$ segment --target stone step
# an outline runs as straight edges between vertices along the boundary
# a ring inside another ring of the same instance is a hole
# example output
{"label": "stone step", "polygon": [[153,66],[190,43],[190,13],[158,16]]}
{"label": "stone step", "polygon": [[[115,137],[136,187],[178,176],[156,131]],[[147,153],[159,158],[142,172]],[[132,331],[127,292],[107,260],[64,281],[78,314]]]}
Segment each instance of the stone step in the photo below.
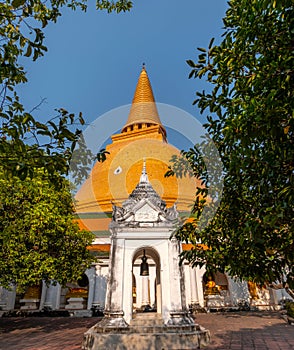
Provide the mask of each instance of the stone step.
{"label": "stone step", "polygon": [[161,313],[153,312],[134,312],[133,315],[134,318],[160,318],[162,317]]}
{"label": "stone step", "polygon": [[[134,332],[122,333],[105,333],[97,332],[97,328],[93,327],[85,333],[82,348],[84,350],[98,350],[96,349],[111,350],[115,349],[118,350],[132,349],[141,350],[157,350],[161,349],[176,350],[190,349],[193,350],[207,346],[210,340],[210,334],[208,330],[202,329],[192,332],[175,333],[171,332],[139,333]],[[165,329],[170,327],[161,327]]]}
{"label": "stone step", "polygon": [[137,326],[130,325],[129,328],[129,333],[152,334],[173,333],[180,333],[178,334],[187,333],[193,333],[197,331],[196,327],[192,325],[190,326],[175,326],[157,325],[149,326],[145,325]]}
{"label": "stone step", "polygon": [[188,333],[197,331],[201,330],[198,324],[191,324],[165,325],[162,318],[161,314],[153,313],[138,313],[134,314],[129,326],[129,332],[132,333],[183,333],[188,332]]}
{"label": "stone step", "polygon": [[130,323],[131,326],[151,326],[160,325],[160,326],[164,325],[161,314],[153,313],[138,313],[133,315],[133,318]]}
{"label": "stone step", "polygon": [[100,333],[124,334],[138,334],[136,333],[145,334],[163,334],[168,333],[179,334],[186,333],[188,334],[201,331],[201,327],[198,325],[170,325],[168,326],[164,325],[142,326],[130,325],[127,327],[120,328],[115,326],[111,327],[104,327],[99,323],[94,326],[95,332]]}

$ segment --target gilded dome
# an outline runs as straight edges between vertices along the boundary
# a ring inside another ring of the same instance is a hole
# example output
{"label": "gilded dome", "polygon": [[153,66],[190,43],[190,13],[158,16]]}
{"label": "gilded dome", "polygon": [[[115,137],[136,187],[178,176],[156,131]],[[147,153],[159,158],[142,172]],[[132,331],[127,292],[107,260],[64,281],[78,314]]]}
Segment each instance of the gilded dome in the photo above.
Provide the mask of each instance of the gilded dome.
{"label": "gilded dome", "polygon": [[79,191],[76,196],[78,212],[112,212],[112,203],[121,205],[123,201],[127,199],[129,195],[139,182],[143,158],[146,158],[147,169],[149,180],[155,190],[166,202],[168,207],[172,206],[176,202],[178,210],[185,211],[190,209],[194,199],[195,189],[195,182],[194,178],[184,177],[180,179],[175,177],[165,177],[171,159],[173,155],[180,155],[180,152],[174,147],[160,140],[149,138],[144,138],[118,144],[114,143],[110,145],[105,149],[110,153],[104,163],[96,163],[89,177]]}
{"label": "gilded dome", "polygon": [[[105,230],[110,219],[113,205],[121,205],[129,196],[139,182],[142,168],[142,160],[146,158],[146,165],[149,181],[154,189],[166,203],[168,208],[176,203],[178,211],[190,211],[195,199],[196,183],[195,178],[185,177],[180,178],[174,177],[165,177],[172,155],[180,155],[180,150],[167,143],[165,130],[159,118],[150,82],[144,66],[138,81],[129,117],[120,134],[112,135],[112,143],[105,148],[109,153],[103,163],[96,162],[89,177],[82,186],[76,196],[77,205],[76,210],[84,226],[92,230],[95,225],[97,231]],[[100,220],[95,219],[95,224],[86,219],[88,213],[105,213],[104,217],[100,216]],[[149,104],[149,108],[140,108],[140,103]]]}

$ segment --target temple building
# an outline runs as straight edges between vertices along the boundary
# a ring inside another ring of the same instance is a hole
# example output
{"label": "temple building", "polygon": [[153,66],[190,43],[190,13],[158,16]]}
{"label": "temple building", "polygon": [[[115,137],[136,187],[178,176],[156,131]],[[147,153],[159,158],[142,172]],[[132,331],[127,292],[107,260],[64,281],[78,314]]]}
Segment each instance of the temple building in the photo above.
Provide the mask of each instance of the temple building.
{"label": "temple building", "polygon": [[[123,312],[127,323],[132,319],[133,312],[152,311],[159,313],[165,322],[173,322],[172,305],[176,305],[178,314],[180,310],[198,308],[212,309],[237,308],[239,303],[245,301],[255,308],[277,308],[281,300],[290,296],[283,290],[277,291],[240,281],[220,272],[213,275],[207,275],[205,268],[191,267],[187,261],[179,269],[177,255],[182,250],[191,249],[191,245],[177,242],[170,238],[182,218],[187,218],[195,199],[196,187],[200,185],[195,178],[187,176],[181,178],[173,177],[165,177],[172,155],[180,156],[180,151],[169,143],[166,130],[160,119],[151,85],[144,65],[138,80],[129,114],[120,132],[111,136],[112,142],[105,147],[108,152],[105,162],[95,164],[88,178],[81,187],[76,195],[76,213],[80,227],[92,231],[95,235],[95,239],[90,249],[97,257],[97,261],[84,275],[79,281],[69,281],[66,287],[55,285],[28,288],[27,294],[20,297],[13,290],[9,291],[0,287],[0,310],[6,311],[19,308],[23,310],[34,310],[48,308],[53,310],[62,309],[78,314],[91,315],[93,308],[103,311],[111,304],[110,300],[120,301],[119,312]],[[114,280],[110,281],[110,276],[116,276],[119,289],[114,288]],[[120,259],[115,261],[113,253]]]}

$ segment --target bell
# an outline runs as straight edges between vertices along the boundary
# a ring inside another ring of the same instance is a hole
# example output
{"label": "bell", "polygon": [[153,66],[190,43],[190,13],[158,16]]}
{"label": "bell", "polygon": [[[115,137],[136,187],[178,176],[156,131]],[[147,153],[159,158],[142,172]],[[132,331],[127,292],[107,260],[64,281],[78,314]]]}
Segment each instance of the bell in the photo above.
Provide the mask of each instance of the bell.
{"label": "bell", "polygon": [[147,258],[145,254],[145,250],[143,250],[143,257],[141,258],[142,260],[142,262],[140,266],[140,276],[149,276],[149,266],[147,262]]}

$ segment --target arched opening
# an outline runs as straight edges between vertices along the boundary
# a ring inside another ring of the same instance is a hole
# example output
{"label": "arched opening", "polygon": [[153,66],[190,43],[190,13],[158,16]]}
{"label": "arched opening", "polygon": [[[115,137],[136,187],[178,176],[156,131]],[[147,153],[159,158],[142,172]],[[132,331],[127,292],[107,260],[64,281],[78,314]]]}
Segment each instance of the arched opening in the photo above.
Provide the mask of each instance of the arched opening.
{"label": "arched opening", "polygon": [[88,276],[84,273],[76,282],[68,283],[66,284],[67,290],[65,297],[66,301],[65,309],[86,309],[87,307],[88,293],[89,285],[89,281]]}
{"label": "arched opening", "polygon": [[[156,312],[161,314],[161,289],[160,266],[160,260],[159,255],[155,249],[151,247],[144,246],[137,249],[134,254],[132,263],[133,283],[132,287],[133,297],[133,312],[139,313],[140,312]],[[142,275],[142,258],[144,255],[144,250],[147,259],[148,269],[148,275]],[[135,292],[136,298],[134,298],[134,290]]]}
{"label": "arched opening", "polygon": [[214,273],[210,273],[206,272],[203,276],[203,286],[204,296],[205,302],[207,307],[212,306],[217,308],[227,306],[232,302],[230,301],[229,286],[227,276],[223,273],[218,271]]}
{"label": "arched opening", "polygon": [[38,283],[40,284],[32,285],[27,287],[25,293],[21,294],[17,293],[15,299],[15,309],[19,308],[22,310],[29,310],[38,309],[40,305],[41,294],[42,290],[42,283]]}
{"label": "arched opening", "polygon": [[227,278],[225,274],[220,272],[212,273],[208,273],[206,272],[203,277],[203,286],[204,294],[207,295],[212,295],[216,294],[220,295],[224,295],[228,293],[228,282]]}

